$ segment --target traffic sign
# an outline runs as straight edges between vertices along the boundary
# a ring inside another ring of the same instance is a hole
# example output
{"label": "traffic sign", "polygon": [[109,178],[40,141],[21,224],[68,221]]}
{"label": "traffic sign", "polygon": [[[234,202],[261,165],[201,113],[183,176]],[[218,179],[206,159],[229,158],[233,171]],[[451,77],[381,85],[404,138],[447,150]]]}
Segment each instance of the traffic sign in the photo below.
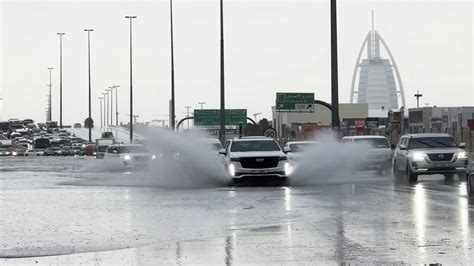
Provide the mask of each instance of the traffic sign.
{"label": "traffic sign", "polygon": [[270,127],[268,128],[264,131],[264,136],[267,137],[276,139],[277,137],[277,133],[275,129]]}
{"label": "traffic sign", "polygon": [[[220,109],[195,109],[194,112],[194,126],[216,126],[220,125]],[[225,125],[233,125],[246,124],[247,118],[247,109],[225,109]]]}
{"label": "traffic sign", "polygon": [[302,111],[303,110],[309,110],[313,107],[314,101],[314,93],[277,93],[276,98],[276,110],[298,110]]}

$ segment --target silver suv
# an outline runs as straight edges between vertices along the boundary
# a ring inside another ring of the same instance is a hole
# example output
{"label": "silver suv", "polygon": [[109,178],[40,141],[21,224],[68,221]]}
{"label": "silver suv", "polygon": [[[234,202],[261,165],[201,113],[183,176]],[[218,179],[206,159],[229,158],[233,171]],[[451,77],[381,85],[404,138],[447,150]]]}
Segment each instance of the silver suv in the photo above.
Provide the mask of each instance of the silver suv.
{"label": "silver suv", "polygon": [[235,183],[245,177],[273,177],[278,178],[284,182],[290,171],[290,167],[287,156],[276,141],[272,138],[260,137],[245,137],[241,138],[236,138],[229,140],[225,143],[224,149],[219,150],[219,153],[224,156],[225,165],[228,173]]}
{"label": "silver suv", "polygon": [[457,144],[453,137],[447,134],[423,133],[425,134],[411,134],[402,136],[395,151],[394,157],[393,170],[396,177],[400,177],[404,174],[409,182],[416,182],[419,175],[443,174],[446,180],[452,180],[455,173],[461,176],[465,175],[468,162],[468,154],[462,149],[466,147],[465,143]]}

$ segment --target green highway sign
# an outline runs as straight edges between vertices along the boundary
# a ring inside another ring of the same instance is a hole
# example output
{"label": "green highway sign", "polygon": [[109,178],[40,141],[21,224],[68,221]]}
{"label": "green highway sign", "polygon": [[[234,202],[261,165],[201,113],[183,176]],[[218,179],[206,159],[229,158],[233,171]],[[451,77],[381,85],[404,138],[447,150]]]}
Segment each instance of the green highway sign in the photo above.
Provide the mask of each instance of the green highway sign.
{"label": "green highway sign", "polygon": [[[216,126],[220,125],[220,109],[194,109],[194,126]],[[241,123],[246,124],[247,118],[247,109],[225,109],[225,125],[238,125]]]}
{"label": "green highway sign", "polygon": [[314,93],[277,93],[276,98],[276,110],[310,110],[314,103]]}

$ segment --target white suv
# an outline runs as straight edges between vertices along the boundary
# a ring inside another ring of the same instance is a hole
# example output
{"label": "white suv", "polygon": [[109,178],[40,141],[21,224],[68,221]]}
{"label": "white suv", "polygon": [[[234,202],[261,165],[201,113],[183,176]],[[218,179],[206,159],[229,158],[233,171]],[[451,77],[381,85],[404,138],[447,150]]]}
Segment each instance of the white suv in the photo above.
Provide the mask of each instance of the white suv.
{"label": "white suv", "polygon": [[271,138],[261,137],[245,137],[241,138],[235,138],[227,141],[223,149],[219,150],[220,154],[224,155],[226,168],[230,176],[234,181],[238,181],[245,177],[273,177],[278,178],[283,182],[285,181],[291,170],[289,162],[286,154],[275,140]]}
{"label": "white suv", "polygon": [[156,156],[149,153],[143,145],[139,144],[116,144],[112,145],[109,145],[104,155],[104,159],[110,162],[118,162],[124,165],[125,167],[130,168],[146,167],[150,162],[156,158]]}
{"label": "white suv", "polygon": [[400,176],[404,174],[409,181],[416,182],[419,175],[425,175],[440,174],[444,175],[445,179],[449,180],[453,179],[454,174],[465,175],[468,162],[468,154],[463,150],[466,146],[465,143],[457,144],[453,137],[447,134],[424,133],[422,134],[411,134],[403,136],[400,140],[394,155],[394,161],[393,168],[395,176]]}

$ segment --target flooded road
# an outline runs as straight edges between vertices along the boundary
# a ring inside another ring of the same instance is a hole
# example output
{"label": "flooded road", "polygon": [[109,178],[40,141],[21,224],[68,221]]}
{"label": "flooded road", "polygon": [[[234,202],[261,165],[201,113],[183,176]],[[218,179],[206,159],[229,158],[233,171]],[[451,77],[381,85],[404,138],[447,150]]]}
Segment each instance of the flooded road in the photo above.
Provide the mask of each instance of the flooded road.
{"label": "flooded road", "polygon": [[77,157],[35,157],[0,158],[0,264],[77,264],[81,263],[116,264],[234,264],[251,263],[258,264],[319,262],[324,263],[419,263],[474,264],[473,240],[474,231],[474,200],[466,196],[465,181],[445,182],[441,176],[422,176],[417,184],[412,185],[390,177],[374,177],[372,173],[362,173],[339,182],[308,186],[265,186],[261,184],[235,187],[218,185],[180,188],[161,186],[134,173],[104,171],[90,166],[98,164],[96,159]]}

